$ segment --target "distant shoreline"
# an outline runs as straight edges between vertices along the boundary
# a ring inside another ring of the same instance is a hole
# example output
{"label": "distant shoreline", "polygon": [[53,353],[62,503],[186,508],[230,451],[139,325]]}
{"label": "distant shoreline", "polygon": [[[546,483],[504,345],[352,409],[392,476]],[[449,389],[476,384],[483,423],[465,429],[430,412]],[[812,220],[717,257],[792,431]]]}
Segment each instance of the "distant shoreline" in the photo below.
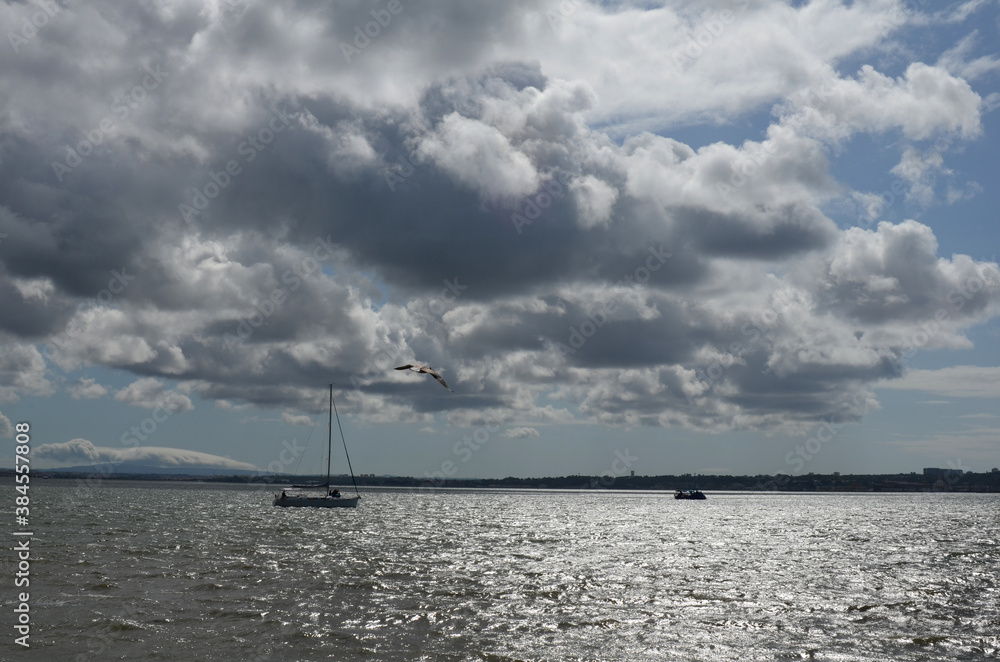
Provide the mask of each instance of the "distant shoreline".
{"label": "distant shoreline", "polygon": [[[831,474],[731,476],[727,475],[587,476],[578,475],[558,477],[485,479],[431,478],[362,475],[355,478],[359,487],[440,488],[520,488],[531,489],[643,491],[669,491],[695,489],[706,491],[873,492],[953,492],[1000,493],[1000,471],[977,473],[952,470],[929,469],[925,473],[887,474]],[[154,481],[280,485],[321,482],[323,478],[318,476],[252,475],[223,474],[211,475],[172,473],[130,473],[98,468],[93,471],[32,470],[33,479],[55,478],[92,482],[107,480]],[[340,485],[351,484],[350,475],[332,476],[333,482]],[[10,469],[0,469],[0,478],[11,478],[16,474]]]}

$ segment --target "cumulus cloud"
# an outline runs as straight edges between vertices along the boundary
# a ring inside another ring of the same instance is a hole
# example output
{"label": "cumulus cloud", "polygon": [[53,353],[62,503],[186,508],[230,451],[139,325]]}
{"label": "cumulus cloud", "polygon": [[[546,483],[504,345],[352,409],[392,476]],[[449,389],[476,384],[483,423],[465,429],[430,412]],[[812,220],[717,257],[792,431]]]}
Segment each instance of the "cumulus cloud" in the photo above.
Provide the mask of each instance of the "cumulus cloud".
{"label": "cumulus cloud", "polygon": [[42,355],[34,345],[16,342],[6,342],[0,356],[0,402],[19,400],[19,394],[27,394],[45,396],[54,392],[54,386],[48,377],[48,370]]}
{"label": "cumulus cloud", "polygon": [[442,120],[435,133],[424,138],[416,151],[422,159],[433,162],[457,181],[475,190],[485,198],[492,200],[498,198],[517,199],[534,191],[538,185],[538,176],[529,158],[511,145],[507,137],[497,129],[453,113]]}
{"label": "cumulus cloud", "polygon": [[14,428],[10,420],[0,411],[0,438],[12,438],[14,435]]}
{"label": "cumulus cloud", "polygon": [[253,465],[210,454],[180,449],[160,447],[143,447],[119,448],[96,446],[90,441],[82,438],[76,438],[66,442],[39,445],[33,449],[33,456],[37,459],[47,460],[64,466],[127,462],[163,468],[206,467],[225,469],[256,470]]}
{"label": "cumulus cloud", "polygon": [[979,110],[980,98],[966,80],[954,76],[943,68],[922,63],[911,63],[901,77],[893,78],[879,72],[872,65],[864,65],[854,78],[827,79],[819,88],[808,88],[792,96],[792,113],[784,118],[784,123],[825,138],[847,138],[859,132],[879,132],[898,128],[907,139],[925,141],[941,132],[957,134],[966,139],[976,137],[981,131]]}
{"label": "cumulus cloud", "polygon": [[108,394],[108,390],[102,385],[98,383],[92,378],[80,378],[68,388],[73,399],[94,399],[101,398]]}

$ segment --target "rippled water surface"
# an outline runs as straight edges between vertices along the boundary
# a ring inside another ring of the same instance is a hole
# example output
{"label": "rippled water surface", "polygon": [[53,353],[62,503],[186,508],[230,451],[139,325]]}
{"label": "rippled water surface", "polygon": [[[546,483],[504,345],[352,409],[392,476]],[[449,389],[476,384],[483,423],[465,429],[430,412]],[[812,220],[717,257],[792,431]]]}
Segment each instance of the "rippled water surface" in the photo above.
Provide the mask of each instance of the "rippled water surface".
{"label": "rippled water surface", "polygon": [[[31,650],[23,651],[6,636],[2,659],[73,660],[386,660],[467,661],[548,660],[979,660],[1000,658],[1000,495],[940,494],[896,495],[709,494],[708,501],[675,501],[669,494],[541,491],[365,492],[358,510],[274,508],[266,491],[241,487],[219,488],[107,482],[81,494],[68,481],[36,481],[32,486]],[[6,577],[14,576],[10,550],[2,561]],[[5,581],[5,606],[13,599],[12,581]]]}

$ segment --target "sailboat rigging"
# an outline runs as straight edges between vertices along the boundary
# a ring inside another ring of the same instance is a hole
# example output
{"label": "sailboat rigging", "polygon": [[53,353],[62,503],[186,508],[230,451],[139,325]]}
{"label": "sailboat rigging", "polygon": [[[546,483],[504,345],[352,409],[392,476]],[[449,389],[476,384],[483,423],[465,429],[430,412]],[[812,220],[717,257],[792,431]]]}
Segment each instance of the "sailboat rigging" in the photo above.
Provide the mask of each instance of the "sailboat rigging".
{"label": "sailboat rigging", "polygon": [[337,411],[337,421],[356,494],[352,497],[342,497],[338,489],[330,490],[330,483],[332,436],[332,423],[336,407],[333,397],[333,385],[329,384],[329,389],[330,413],[329,411],[328,434],[327,470],[325,485],[316,487],[323,487],[324,491],[323,496],[314,496],[298,493],[290,495],[284,491],[280,494],[275,494],[273,505],[285,507],[330,507],[353,508],[357,507],[360,497],[347,450],[346,440],[344,436],[338,413]]}

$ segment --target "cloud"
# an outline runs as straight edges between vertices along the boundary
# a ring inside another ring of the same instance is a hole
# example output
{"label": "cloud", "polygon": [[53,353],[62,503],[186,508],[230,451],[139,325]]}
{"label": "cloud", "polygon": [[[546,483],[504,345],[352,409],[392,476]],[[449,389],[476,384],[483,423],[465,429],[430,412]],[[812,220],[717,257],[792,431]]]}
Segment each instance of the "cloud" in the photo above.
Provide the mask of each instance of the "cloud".
{"label": "cloud", "polygon": [[0,438],[13,438],[15,430],[10,420],[0,411]]}
{"label": "cloud", "polygon": [[521,439],[539,437],[540,433],[535,428],[529,427],[515,427],[504,431],[501,436],[508,437],[506,438]]}
{"label": "cloud", "polygon": [[483,197],[492,200],[499,198],[517,199],[535,191],[539,184],[538,175],[528,157],[513,147],[506,136],[497,129],[478,121],[465,118],[453,112],[443,119],[434,133],[424,137],[416,151],[420,158],[434,163],[458,182],[473,189]]}
{"label": "cloud", "polygon": [[[719,431],[735,429],[804,430],[830,415],[856,421],[878,405],[871,387],[899,377],[911,349],[968,348],[967,330],[1000,314],[1000,268],[960,253],[941,258],[933,229],[915,220],[844,229],[830,215],[839,203],[877,208],[878,196],[838,180],[834,161],[861,136],[883,142],[912,198],[929,205],[950,153],[982,138],[984,101],[969,82],[993,69],[964,41],[933,63],[894,64],[898,38],[912,23],[952,20],[952,14],[898,17],[894,2],[795,3],[764,1],[714,17],[683,5],[584,4],[553,26],[545,16],[554,5],[496,3],[457,13],[450,4],[408,8],[348,63],[340,48],[369,17],[367,9],[337,3],[307,11],[294,3],[246,5],[239,14],[187,3],[168,13],[139,5],[123,13],[112,2],[65,8],[60,29],[41,30],[24,53],[0,53],[0,87],[9,101],[0,112],[0,309],[0,401],[53,392],[50,372],[107,367],[135,376],[114,398],[146,409],[191,410],[193,394],[229,411],[249,406],[315,413],[326,408],[315,384],[342,384],[337,405],[367,421],[464,424],[587,421]],[[416,357],[444,371],[458,396],[403,381],[391,369]],[[98,396],[101,385],[83,378],[69,391],[76,397]],[[123,101],[123,93],[156,78],[141,103]],[[103,35],[100,62],[91,58],[92,29]],[[717,19],[708,41],[692,49],[690,40]],[[18,8],[3,4],[0,15],[15,25]],[[927,159],[926,142],[942,146]],[[730,138],[750,123],[745,139]],[[307,417],[282,414],[293,425]]]}
{"label": "cloud", "polygon": [[235,404],[228,400],[223,399],[219,399],[215,401],[216,408],[228,411],[238,411],[250,408],[252,406],[247,403],[239,404]]}
{"label": "cloud", "polygon": [[794,100],[782,122],[802,132],[828,140],[845,138],[860,132],[879,132],[898,128],[909,140],[926,140],[940,133],[957,134],[966,139],[975,138],[981,131],[979,111],[980,99],[966,80],[954,76],[941,67],[916,62],[909,65],[901,78],[892,78],[879,72],[872,65],[864,65],[854,78],[827,79],[818,88],[808,88],[792,96]]}
{"label": "cloud", "polygon": [[599,226],[605,226],[609,223],[613,207],[619,193],[617,189],[591,175],[572,181],[570,189],[574,192],[579,212],[579,223],[585,228],[591,228]]}
{"label": "cloud", "polygon": [[115,400],[128,403],[134,406],[150,409],[162,408],[174,413],[195,409],[189,397],[177,391],[169,391],[160,380],[153,378],[142,378],[120,390],[114,396]]}
{"label": "cloud", "polygon": [[932,370],[910,370],[899,379],[875,384],[879,388],[885,388],[899,390],[913,390],[960,398],[1000,398],[1000,367],[972,366],[964,365]]}
{"label": "cloud", "polygon": [[307,426],[313,425],[313,420],[310,416],[304,415],[294,415],[287,412],[282,412],[282,422],[290,425]]}
{"label": "cloud", "polygon": [[956,255],[950,260],[937,258],[937,241],[931,229],[922,224],[909,220],[899,224],[880,223],[875,231],[852,227],[842,233],[837,247],[830,254],[820,275],[820,288],[827,300],[823,308],[847,315],[847,319],[870,326],[868,332],[883,341],[903,342],[918,331],[922,323],[935,330],[921,345],[953,347],[967,346],[967,342],[958,330],[988,320],[1000,311],[1000,270],[996,263],[974,261],[967,256]]}
{"label": "cloud", "polygon": [[969,80],[974,80],[1000,70],[1000,58],[994,55],[989,55],[971,59],[971,53],[978,39],[978,31],[973,31],[952,48],[944,52],[939,59],[937,64],[956,76]]}
{"label": "cloud", "polygon": [[33,456],[37,459],[47,460],[63,465],[71,466],[81,464],[121,463],[126,462],[153,466],[161,468],[212,467],[224,469],[256,470],[253,465],[206,453],[173,448],[155,447],[116,448],[96,446],[87,439],[77,438],[66,442],[39,445],[33,449]]}
{"label": "cloud", "polygon": [[51,395],[56,390],[48,377],[48,373],[44,358],[34,345],[16,342],[6,342],[0,356],[0,402],[19,400],[19,393],[41,396]]}
{"label": "cloud", "polygon": [[73,399],[94,399],[101,398],[107,395],[108,391],[105,387],[97,383],[95,379],[91,378],[81,378],[69,387],[69,391]]}

